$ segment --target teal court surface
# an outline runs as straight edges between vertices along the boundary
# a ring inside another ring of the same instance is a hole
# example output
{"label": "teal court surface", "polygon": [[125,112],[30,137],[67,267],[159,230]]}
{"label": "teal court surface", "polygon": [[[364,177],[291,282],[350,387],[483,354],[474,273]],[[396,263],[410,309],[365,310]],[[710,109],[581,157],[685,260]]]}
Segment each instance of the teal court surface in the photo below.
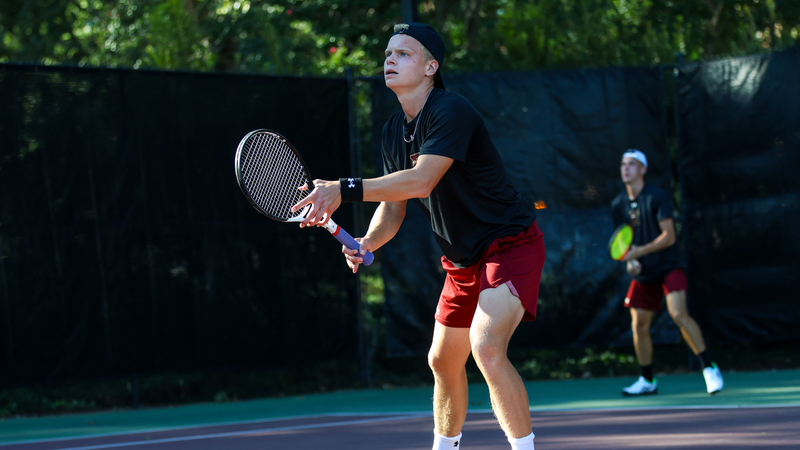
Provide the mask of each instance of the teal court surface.
{"label": "teal court surface", "polygon": [[[61,450],[124,448],[156,450],[197,449],[307,449],[430,449],[432,433],[431,388],[369,389],[225,403],[216,403],[43,417],[0,420],[0,449]],[[701,374],[658,376],[659,395],[632,398],[620,396],[620,388],[633,382],[635,377],[527,382],[536,449],[646,449],[669,448],[692,449],[800,449],[800,370],[764,372],[725,373],[725,390],[714,396],[707,395]],[[462,449],[510,449],[491,412],[488,391],[484,384],[470,385],[470,409],[463,430]]]}

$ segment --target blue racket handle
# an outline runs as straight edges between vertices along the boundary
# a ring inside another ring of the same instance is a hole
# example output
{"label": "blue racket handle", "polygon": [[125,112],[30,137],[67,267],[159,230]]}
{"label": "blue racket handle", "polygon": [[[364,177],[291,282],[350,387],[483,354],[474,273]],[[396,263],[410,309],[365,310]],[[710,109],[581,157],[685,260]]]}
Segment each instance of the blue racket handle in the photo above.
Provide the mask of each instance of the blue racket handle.
{"label": "blue racket handle", "polygon": [[[331,219],[326,223],[325,227],[337,240],[349,249],[359,250],[359,243],[348,233],[342,228],[336,224]],[[359,255],[363,260],[363,265],[368,266],[374,261],[374,255],[368,251],[363,255]]]}

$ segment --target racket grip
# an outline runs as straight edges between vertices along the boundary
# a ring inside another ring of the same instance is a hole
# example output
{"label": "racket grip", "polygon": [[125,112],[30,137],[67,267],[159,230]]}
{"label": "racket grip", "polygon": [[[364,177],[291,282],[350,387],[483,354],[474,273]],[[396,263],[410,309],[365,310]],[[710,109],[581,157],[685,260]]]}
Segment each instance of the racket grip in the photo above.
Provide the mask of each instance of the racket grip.
{"label": "racket grip", "polygon": [[[350,234],[331,220],[330,219],[325,228],[341,243],[348,248],[356,250],[359,249],[359,244]],[[367,251],[364,255],[360,255],[363,260],[363,265],[368,266],[374,261],[374,256],[371,252]],[[330,229],[328,225],[332,225]]]}

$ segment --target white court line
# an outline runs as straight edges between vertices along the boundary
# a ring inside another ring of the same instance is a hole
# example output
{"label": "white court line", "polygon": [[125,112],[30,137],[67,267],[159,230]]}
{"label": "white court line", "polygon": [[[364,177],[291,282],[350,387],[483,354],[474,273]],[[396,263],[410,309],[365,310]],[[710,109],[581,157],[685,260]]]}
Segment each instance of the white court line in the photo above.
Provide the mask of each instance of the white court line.
{"label": "white court line", "polygon": [[539,409],[531,409],[530,412],[567,411],[574,411],[578,412],[583,411],[618,411],[622,412],[627,411],[642,411],[665,410],[677,410],[686,409],[691,410],[714,409],[753,409],[776,408],[795,408],[800,407],[800,404],[766,404],[764,405],[674,405],[652,406],[611,407],[577,408],[561,408]]}
{"label": "white court line", "polygon": [[[714,409],[754,409],[777,408],[799,408],[800,404],[755,404],[753,405],[669,405],[655,406],[605,407],[549,408],[531,408],[529,412],[580,412],[584,411],[589,412],[593,411],[604,412],[644,411],[665,410],[677,410],[686,409],[691,410]],[[481,412],[492,412],[490,409]]]}
{"label": "white court line", "polygon": [[[108,444],[77,447],[62,448],[56,450],[86,450],[116,448],[142,445],[199,440],[264,433],[331,427],[405,420],[429,416],[427,415],[405,416],[399,416],[374,419],[367,419],[333,422],[318,424],[311,424],[251,430],[221,433],[160,439]],[[70,440],[80,439],[74,438]]]}
{"label": "white court line", "polygon": [[[184,430],[202,428],[207,428],[221,426],[234,426],[251,424],[314,418],[334,417],[341,416],[398,416],[421,415],[426,413],[418,412],[398,412],[376,413],[355,412],[349,413],[345,412],[335,413],[313,414],[272,418],[266,418],[237,421],[217,422],[194,425],[186,425],[170,427],[148,428],[135,430],[60,437],[2,442],[0,442],[0,447],[6,446],[61,441],[88,439],[113,436],[122,436],[134,434],[154,433],[168,431]],[[431,416],[430,412],[426,415]]]}

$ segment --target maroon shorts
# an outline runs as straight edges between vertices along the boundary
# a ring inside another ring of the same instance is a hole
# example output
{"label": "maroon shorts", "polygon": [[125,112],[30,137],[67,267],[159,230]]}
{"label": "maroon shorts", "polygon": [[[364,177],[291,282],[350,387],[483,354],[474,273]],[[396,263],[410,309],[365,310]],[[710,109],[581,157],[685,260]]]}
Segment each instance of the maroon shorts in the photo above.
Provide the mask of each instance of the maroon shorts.
{"label": "maroon shorts", "polygon": [[658,281],[640,283],[634,280],[631,283],[624,303],[626,307],[631,307],[655,311],[660,309],[662,298],[670,292],[685,291],[687,287],[687,279],[684,271],[681,267],[670,272],[662,279]]}
{"label": "maroon shorts", "polygon": [[435,315],[436,320],[443,325],[456,328],[469,328],[478,305],[479,295],[484,289],[493,288],[505,283],[514,295],[520,299],[526,311],[522,320],[526,321],[535,320],[537,308],[540,280],[545,258],[545,249],[541,233],[535,221],[530,228],[516,235],[499,238],[494,240],[478,262],[463,269],[455,266],[443,256],[442,265],[447,274]]}

